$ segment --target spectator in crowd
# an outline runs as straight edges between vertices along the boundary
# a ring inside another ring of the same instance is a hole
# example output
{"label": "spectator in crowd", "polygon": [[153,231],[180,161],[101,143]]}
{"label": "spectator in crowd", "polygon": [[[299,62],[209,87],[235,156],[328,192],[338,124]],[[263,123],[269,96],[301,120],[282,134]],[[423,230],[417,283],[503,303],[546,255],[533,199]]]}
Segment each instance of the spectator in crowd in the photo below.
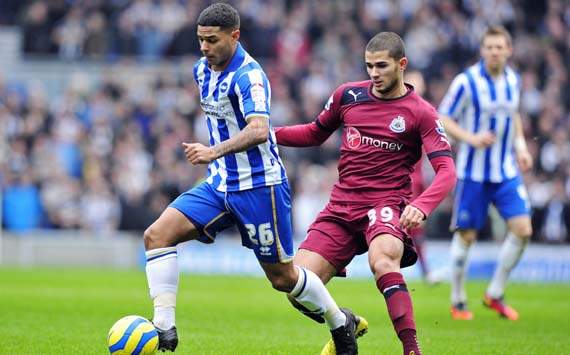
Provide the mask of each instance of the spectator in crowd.
{"label": "spectator in crowd", "polygon": [[[0,176],[5,202],[10,190],[23,184],[36,190],[39,214],[21,228],[62,228],[73,227],[144,230],[170,199],[198,181],[204,171],[188,167],[178,144],[182,141],[206,141],[190,64],[199,53],[194,20],[198,10],[206,6],[206,0],[28,1],[0,0],[0,23],[19,26],[22,32],[24,54],[69,61],[93,60],[110,63],[100,77],[69,75],[62,90],[47,89],[36,83],[22,83],[4,78],[8,73],[0,73]],[[360,51],[368,38],[382,29],[403,34],[411,61],[426,78],[426,99],[438,105],[453,77],[476,58],[480,35],[489,24],[501,24],[513,34],[515,52],[510,62],[521,74],[523,124],[531,153],[537,159],[533,171],[524,175],[530,196],[536,241],[569,242],[570,153],[568,144],[570,128],[570,83],[567,69],[570,65],[570,3],[560,0],[534,1],[495,0],[477,1],[406,1],[374,0],[350,1],[237,0],[231,1],[243,15],[242,42],[247,49],[260,59],[272,82],[272,118],[278,126],[307,122],[318,114],[332,88],[345,81],[366,79]],[[292,186],[296,212],[309,207],[314,196],[326,193],[330,162],[338,158],[339,136],[332,136],[322,147],[304,150],[283,150]],[[433,216],[426,231],[430,238],[446,238],[447,210]],[[80,210],[93,211],[92,205],[110,206],[108,213],[91,215],[85,220],[75,214]],[[318,188],[303,181],[307,171],[324,176]],[[93,198],[82,198],[78,191],[101,191],[104,202]],[[138,62],[152,62],[154,70],[139,70]],[[298,230],[305,228],[299,215]],[[70,194],[57,199],[59,193]]]}

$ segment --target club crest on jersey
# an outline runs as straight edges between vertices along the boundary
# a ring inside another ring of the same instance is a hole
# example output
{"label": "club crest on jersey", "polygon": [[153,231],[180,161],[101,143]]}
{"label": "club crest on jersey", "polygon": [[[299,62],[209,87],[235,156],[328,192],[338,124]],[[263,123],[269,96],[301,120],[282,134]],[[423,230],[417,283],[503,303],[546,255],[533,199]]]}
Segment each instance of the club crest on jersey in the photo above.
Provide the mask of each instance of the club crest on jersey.
{"label": "club crest on jersey", "polygon": [[225,93],[227,90],[229,86],[227,82],[225,81],[221,83],[220,87],[220,91],[221,93]]}
{"label": "club crest on jersey", "polygon": [[355,149],[359,147],[361,144],[362,138],[360,133],[356,128],[352,127],[348,127],[346,132],[346,136],[347,144],[351,149]]}
{"label": "club crest on jersey", "polygon": [[403,116],[398,115],[396,118],[394,118],[390,124],[389,128],[394,132],[399,133],[401,133],[405,131],[405,121]]}

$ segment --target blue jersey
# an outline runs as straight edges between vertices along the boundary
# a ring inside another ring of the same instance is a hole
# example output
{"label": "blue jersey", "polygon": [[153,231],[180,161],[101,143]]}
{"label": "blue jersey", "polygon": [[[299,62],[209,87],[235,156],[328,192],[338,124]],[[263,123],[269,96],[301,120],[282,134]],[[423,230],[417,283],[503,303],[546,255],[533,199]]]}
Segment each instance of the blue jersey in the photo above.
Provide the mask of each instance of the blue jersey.
{"label": "blue jersey", "polygon": [[491,77],[486,71],[484,63],[480,61],[455,77],[439,108],[439,112],[456,120],[465,129],[471,132],[492,131],[496,137],[496,142],[487,148],[477,149],[464,142],[460,144],[456,160],[457,178],[480,182],[491,182],[496,183],[515,178],[519,175],[513,148],[513,140],[515,135],[514,116],[518,109],[521,90],[519,77],[508,65],[502,74],[496,78]]}
{"label": "blue jersey", "polygon": [[[205,57],[201,58],[194,66],[194,77],[199,86],[201,106],[206,116],[206,121],[209,132],[209,141],[211,146],[218,144],[230,138],[240,132],[247,124],[246,120],[251,116],[265,116],[269,121],[271,92],[269,82],[260,65],[238,43],[237,48],[230,62],[224,71],[218,72],[211,69],[208,65]],[[241,191],[264,186],[271,186],[287,180],[284,167],[279,155],[274,132],[270,124],[270,133],[268,141],[242,152],[227,155],[219,158],[209,164],[207,182],[219,191]]]}

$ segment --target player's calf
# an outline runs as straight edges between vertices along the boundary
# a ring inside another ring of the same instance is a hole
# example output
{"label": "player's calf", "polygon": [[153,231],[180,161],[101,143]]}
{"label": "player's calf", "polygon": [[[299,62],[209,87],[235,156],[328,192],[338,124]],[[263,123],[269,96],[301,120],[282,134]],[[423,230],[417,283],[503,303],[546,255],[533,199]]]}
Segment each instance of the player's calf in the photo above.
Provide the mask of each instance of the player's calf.
{"label": "player's calf", "polygon": [[395,330],[403,346],[404,354],[409,355],[409,354],[420,355],[421,353],[417,339],[415,322],[413,314],[413,308],[411,298],[408,292],[407,287],[401,274],[393,272],[385,274],[377,280],[377,286],[383,295],[385,299],[389,315]]}
{"label": "player's calf", "polygon": [[325,320],[321,312],[314,312],[309,309],[298,302],[290,295],[286,295],[290,303],[298,310],[304,315],[317,322],[321,324],[325,323]]}

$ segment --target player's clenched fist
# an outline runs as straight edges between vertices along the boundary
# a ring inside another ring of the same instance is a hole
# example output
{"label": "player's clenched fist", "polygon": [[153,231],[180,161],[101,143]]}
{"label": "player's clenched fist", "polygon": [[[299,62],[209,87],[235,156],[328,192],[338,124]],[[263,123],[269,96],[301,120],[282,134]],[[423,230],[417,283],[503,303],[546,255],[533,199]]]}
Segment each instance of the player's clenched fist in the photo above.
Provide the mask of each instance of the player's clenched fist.
{"label": "player's clenched fist", "polygon": [[215,152],[211,147],[207,147],[202,144],[198,143],[182,143],[184,150],[185,155],[187,160],[194,165],[199,164],[207,164],[216,159]]}
{"label": "player's clenched fist", "polygon": [[406,228],[414,228],[418,227],[421,222],[425,219],[425,215],[417,208],[410,205],[407,205],[404,210],[400,217],[400,223],[401,227]]}

